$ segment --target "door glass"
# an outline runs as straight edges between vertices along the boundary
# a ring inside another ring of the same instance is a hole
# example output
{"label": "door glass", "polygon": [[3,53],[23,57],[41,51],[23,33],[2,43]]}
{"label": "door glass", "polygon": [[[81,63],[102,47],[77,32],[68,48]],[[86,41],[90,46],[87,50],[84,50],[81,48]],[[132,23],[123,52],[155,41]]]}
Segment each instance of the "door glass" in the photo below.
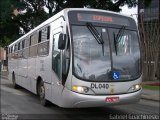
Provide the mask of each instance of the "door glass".
{"label": "door glass", "polygon": [[60,73],[61,64],[60,60],[61,62],[60,55],[60,50],[58,48],[58,43],[59,33],[58,33],[54,35],[53,38],[53,46],[52,59],[52,68],[58,77],[60,78]]}
{"label": "door glass", "polygon": [[[66,49],[64,50],[63,57],[62,71],[62,79],[65,81],[67,77],[69,71],[70,59],[70,44],[69,40],[68,40]],[[67,37],[67,39],[68,39],[68,38]]]}

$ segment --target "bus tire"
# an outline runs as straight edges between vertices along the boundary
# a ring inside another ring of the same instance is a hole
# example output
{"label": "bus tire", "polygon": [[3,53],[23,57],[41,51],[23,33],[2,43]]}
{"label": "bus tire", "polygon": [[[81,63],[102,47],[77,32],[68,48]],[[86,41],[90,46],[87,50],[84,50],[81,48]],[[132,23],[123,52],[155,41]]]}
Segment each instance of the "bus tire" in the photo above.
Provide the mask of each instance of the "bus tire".
{"label": "bus tire", "polygon": [[40,103],[44,106],[48,106],[48,100],[45,99],[45,90],[44,83],[41,79],[41,81],[39,85],[39,93]]}
{"label": "bus tire", "polygon": [[20,87],[16,84],[16,80],[14,72],[12,75],[12,79],[13,87],[16,89]]}

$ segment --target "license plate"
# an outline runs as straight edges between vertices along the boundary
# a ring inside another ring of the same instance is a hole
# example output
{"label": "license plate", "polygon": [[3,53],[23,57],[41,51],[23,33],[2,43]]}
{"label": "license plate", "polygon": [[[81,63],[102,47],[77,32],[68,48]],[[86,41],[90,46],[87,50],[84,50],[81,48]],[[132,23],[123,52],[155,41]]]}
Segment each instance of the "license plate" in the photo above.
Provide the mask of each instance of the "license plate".
{"label": "license plate", "polygon": [[104,100],[109,103],[119,102],[119,97],[108,97]]}

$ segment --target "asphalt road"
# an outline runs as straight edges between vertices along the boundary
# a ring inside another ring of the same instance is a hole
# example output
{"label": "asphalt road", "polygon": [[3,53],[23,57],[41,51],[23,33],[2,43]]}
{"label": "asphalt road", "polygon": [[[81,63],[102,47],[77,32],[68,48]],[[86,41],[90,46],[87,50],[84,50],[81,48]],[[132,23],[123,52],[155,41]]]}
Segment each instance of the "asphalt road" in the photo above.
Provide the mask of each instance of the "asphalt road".
{"label": "asphalt road", "polygon": [[159,119],[159,115],[160,111],[159,106],[160,106],[159,102],[144,100],[143,98],[139,103],[127,105],[112,106],[103,108],[84,108],[78,109],[80,108],[68,109],[60,108],[52,104],[48,107],[43,107],[40,103],[38,97],[30,92],[22,88],[16,89],[14,89],[11,82],[6,79],[1,79],[1,97],[0,95],[1,101],[1,116],[4,120],[9,118],[14,120],[19,119],[47,119],[51,119],[56,120],[54,119],[63,120],[97,120],[118,119],[145,119],[143,118],[152,119]]}

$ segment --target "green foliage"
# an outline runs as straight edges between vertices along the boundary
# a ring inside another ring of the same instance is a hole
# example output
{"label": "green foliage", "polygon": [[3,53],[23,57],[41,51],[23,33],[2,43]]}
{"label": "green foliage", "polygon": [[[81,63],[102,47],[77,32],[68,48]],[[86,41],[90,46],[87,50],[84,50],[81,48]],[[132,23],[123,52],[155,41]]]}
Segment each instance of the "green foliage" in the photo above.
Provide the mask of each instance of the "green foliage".
{"label": "green foliage", "polygon": [[147,85],[143,85],[143,87],[142,85],[143,89],[154,90],[160,90],[160,86]]}
{"label": "green foliage", "polygon": [[11,43],[12,42],[19,37],[19,26],[15,24],[11,21],[9,20],[5,20],[7,21],[0,22],[0,32],[1,30],[0,35],[0,46],[4,47]]}
{"label": "green foliage", "polygon": [[137,0],[1,0],[0,3],[1,13],[0,26],[1,24],[0,30],[2,31],[0,34],[0,46],[5,46],[12,42],[16,39],[22,35],[26,33],[47,19],[60,11],[65,8],[85,8],[83,7],[91,8],[109,10],[118,12],[122,9],[119,8],[125,5],[125,3],[129,7],[133,7],[137,5]]}
{"label": "green foliage", "polygon": [[152,0],[139,0],[143,3],[144,3],[145,8],[146,7],[150,7]]}

